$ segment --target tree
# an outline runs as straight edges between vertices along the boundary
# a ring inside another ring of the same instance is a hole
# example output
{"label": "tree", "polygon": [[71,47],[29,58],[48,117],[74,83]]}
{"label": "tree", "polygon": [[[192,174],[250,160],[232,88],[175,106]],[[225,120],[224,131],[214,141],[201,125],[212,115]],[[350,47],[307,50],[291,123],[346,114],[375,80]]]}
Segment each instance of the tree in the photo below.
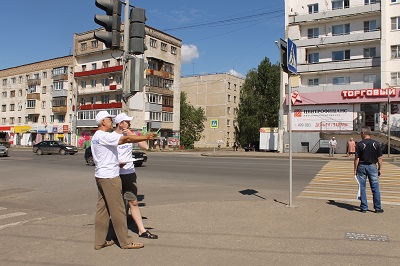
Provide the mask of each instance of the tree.
{"label": "tree", "polygon": [[180,143],[186,147],[184,148],[193,148],[195,142],[200,140],[205,127],[204,123],[207,119],[205,115],[204,109],[200,107],[196,109],[196,108],[187,101],[187,95],[185,92],[181,92],[180,103]]}
{"label": "tree", "polygon": [[251,143],[259,139],[259,129],[262,127],[278,127],[280,80],[280,70],[279,63],[272,64],[268,58],[264,58],[259,65],[257,69],[253,69],[248,72],[240,93],[241,99],[239,106],[238,119],[239,128],[237,129],[239,136],[239,142],[243,144]]}

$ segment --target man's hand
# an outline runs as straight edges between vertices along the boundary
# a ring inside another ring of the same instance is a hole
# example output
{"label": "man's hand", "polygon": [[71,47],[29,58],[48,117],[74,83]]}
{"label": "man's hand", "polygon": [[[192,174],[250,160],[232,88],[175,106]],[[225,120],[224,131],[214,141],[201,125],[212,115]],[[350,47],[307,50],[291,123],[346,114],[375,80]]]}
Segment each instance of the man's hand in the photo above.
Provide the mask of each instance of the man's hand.
{"label": "man's hand", "polygon": [[148,141],[149,140],[153,140],[155,136],[155,133],[149,132],[147,136]]}

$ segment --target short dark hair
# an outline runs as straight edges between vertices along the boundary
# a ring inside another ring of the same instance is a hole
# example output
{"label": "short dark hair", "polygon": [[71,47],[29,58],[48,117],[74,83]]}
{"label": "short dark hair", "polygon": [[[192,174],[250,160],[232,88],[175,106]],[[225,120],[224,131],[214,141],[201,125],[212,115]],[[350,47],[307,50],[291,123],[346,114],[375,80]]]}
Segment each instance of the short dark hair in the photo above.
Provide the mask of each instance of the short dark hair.
{"label": "short dark hair", "polygon": [[371,133],[371,129],[368,125],[368,127],[363,127],[361,130],[361,134],[368,135],[372,134]]}

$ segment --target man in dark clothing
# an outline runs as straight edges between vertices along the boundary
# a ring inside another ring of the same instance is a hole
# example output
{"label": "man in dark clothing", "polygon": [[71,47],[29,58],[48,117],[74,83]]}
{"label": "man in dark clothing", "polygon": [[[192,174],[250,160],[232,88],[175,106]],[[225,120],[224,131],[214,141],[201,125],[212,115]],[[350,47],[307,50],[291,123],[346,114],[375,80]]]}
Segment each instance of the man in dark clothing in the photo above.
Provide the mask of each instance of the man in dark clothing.
{"label": "man in dark clothing", "polygon": [[373,201],[375,213],[383,213],[383,209],[381,208],[381,204],[379,184],[379,177],[381,173],[382,167],[382,151],[379,143],[376,141],[370,138],[371,131],[369,127],[361,129],[361,135],[362,141],[358,142],[356,146],[354,165],[354,174],[357,178],[359,184],[361,205],[360,204],[361,212],[365,213],[368,209],[368,206],[366,194],[366,182],[367,176],[372,191],[373,197]]}

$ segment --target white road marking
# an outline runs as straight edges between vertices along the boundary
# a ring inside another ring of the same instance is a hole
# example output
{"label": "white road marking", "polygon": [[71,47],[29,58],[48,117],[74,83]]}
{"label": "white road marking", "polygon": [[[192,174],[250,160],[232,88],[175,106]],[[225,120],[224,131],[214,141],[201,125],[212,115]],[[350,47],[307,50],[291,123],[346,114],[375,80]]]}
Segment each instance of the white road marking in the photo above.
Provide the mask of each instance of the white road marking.
{"label": "white road marking", "polygon": [[24,212],[15,212],[17,213],[12,213],[8,214],[0,215],[0,220],[10,218],[20,216],[28,214]]}

